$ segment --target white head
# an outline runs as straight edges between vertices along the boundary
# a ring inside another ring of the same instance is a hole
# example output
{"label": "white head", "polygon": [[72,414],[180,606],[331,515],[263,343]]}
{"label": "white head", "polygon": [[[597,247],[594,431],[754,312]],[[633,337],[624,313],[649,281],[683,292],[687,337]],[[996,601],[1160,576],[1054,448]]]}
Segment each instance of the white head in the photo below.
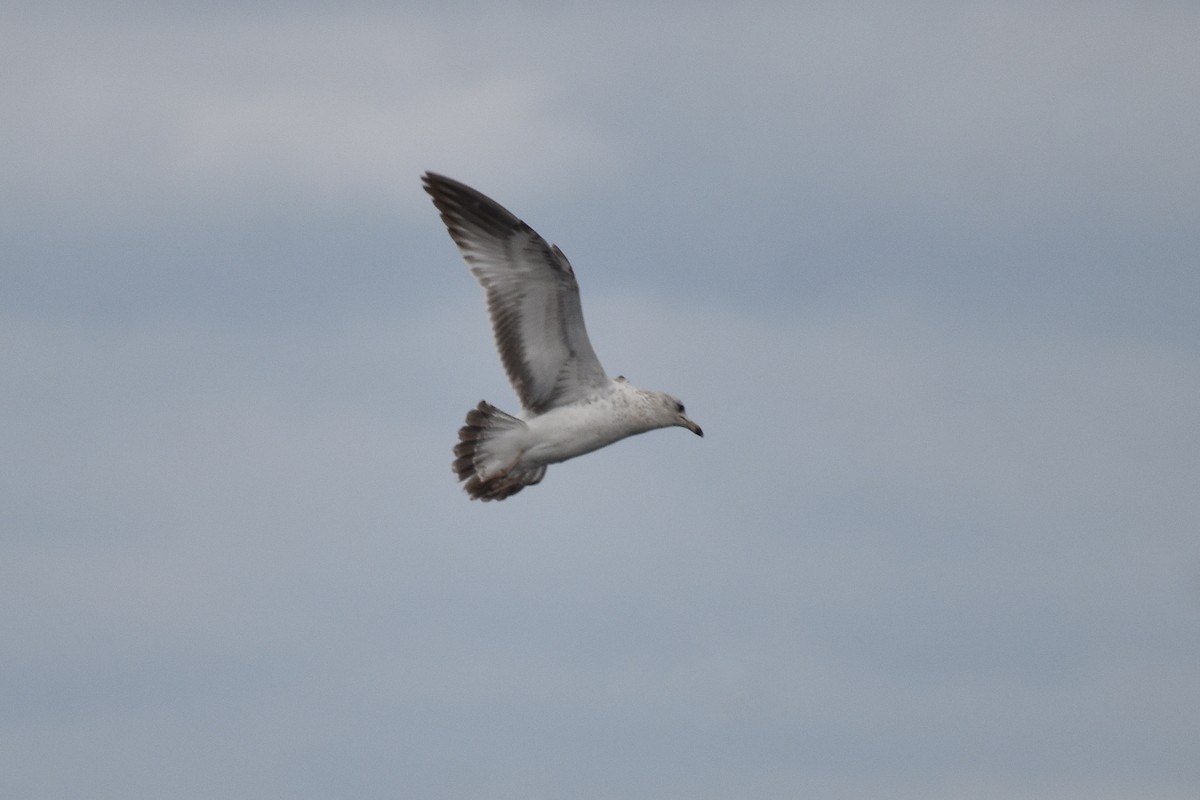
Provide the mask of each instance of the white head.
{"label": "white head", "polygon": [[703,432],[700,426],[686,416],[685,408],[682,402],[669,394],[656,392],[652,394],[661,411],[657,409],[655,416],[662,422],[662,427],[677,426],[686,428],[699,436],[703,437]]}
{"label": "white head", "polygon": [[624,376],[617,376],[613,382],[629,397],[631,402],[643,411],[642,419],[647,423],[646,431],[657,428],[677,426],[686,428],[702,438],[703,432],[700,426],[686,416],[684,405],[679,399],[666,393],[638,389],[628,382]]}

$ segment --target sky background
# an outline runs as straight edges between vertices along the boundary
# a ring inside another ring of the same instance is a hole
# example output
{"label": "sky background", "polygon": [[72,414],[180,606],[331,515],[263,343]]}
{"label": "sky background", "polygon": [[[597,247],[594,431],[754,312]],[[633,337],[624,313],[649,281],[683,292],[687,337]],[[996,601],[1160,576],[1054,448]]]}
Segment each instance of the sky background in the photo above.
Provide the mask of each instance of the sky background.
{"label": "sky background", "polygon": [[[5,3],[0,28],[0,797],[40,798],[621,798],[1194,800],[1200,792],[1200,12],[1196,3],[553,4],[514,5],[346,3]],[[453,176],[496,198],[565,250],[576,267],[593,345],[610,373],[681,397],[707,437],[660,430],[550,469],[544,482],[500,504],[469,502],[450,471],[456,428],[480,398],[517,410],[491,340],[482,297],[418,182],[426,168]]]}

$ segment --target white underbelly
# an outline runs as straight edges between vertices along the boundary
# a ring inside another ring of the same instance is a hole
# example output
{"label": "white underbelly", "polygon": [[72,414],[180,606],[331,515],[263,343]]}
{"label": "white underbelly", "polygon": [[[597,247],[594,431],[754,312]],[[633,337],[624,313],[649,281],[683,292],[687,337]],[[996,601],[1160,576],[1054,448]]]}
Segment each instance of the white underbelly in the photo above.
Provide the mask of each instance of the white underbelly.
{"label": "white underbelly", "polygon": [[565,406],[526,421],[529,444],[521,461],[527,464],[553,464],[573,458],[601,448],[640,431],[630,431],[625,427],[608,422],[600,415],[593,413],[596,409],[588,406]]}

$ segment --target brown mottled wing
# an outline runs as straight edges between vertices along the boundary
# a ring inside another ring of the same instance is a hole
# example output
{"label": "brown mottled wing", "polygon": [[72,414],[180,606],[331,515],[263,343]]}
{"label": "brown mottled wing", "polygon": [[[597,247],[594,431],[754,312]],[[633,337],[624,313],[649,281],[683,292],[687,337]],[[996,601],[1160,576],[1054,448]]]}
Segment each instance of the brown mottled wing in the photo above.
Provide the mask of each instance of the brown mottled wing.
{"label": "brown mottled wing", "polygon": [[585,396],[609,381],[590,344],[584,324],[578,286],[572,269],[565,255],[499,204],[464,184],[434,173],[425,173],[423,183],[473,274],[485,289],[494,335],[505,370],[525,409],[535,415]]}

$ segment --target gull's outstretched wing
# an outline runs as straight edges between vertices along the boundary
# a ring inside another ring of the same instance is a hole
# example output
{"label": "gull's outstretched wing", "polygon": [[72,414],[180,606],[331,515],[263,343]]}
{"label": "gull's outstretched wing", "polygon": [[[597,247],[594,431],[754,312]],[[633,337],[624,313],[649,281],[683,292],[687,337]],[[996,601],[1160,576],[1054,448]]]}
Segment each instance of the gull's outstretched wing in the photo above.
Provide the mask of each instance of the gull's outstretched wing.
{"label": "gull's outstretched wing", "polygon": [[485,289],[495,339],[508,376],[526,411],[536,414],[585,396],[608,384],[607,377],[592,348],[585,329],[577,282],[567,258],[557,246],[550,245],[525,223],[485,195],[457,181],[427,171],[422,181],[473,274]]}

